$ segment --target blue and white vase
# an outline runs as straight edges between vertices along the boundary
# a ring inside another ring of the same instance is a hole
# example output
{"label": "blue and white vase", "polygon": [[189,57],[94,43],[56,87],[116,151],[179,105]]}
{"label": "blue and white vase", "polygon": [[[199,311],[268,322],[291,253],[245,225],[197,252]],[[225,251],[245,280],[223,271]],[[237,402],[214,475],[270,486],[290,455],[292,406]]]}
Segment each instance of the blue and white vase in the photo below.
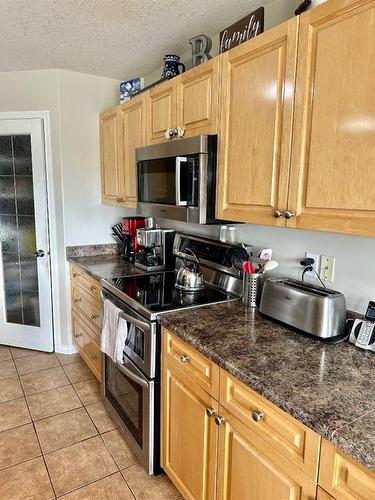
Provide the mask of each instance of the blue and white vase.
{"label": "blue and white vase", "polygon": [[184,64],[180,62],[180,57],[176,55],[165,55],[164,60],[164,66],[163,71],[161,75],[162,78],[172,78],[184,72],[185,68]]}

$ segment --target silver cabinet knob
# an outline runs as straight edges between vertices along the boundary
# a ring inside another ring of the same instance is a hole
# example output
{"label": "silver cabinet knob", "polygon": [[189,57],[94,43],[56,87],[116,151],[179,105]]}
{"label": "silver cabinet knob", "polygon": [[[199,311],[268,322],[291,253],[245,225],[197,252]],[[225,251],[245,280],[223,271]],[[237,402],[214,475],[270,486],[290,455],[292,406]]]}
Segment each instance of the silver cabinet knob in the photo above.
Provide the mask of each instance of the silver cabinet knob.
{"label": "silver cabinet knob", "polygon": [[283,215],[285,219],[289,219],[293,218],[295,214],[292,212],[288,210],[287,210],[283,212]]}
{"label": "silver cabinet knob", "polygon": [[80,333],[77,333],[76,335],[75,333],[75,338],[83,337],[81,336],[84,334]]}
{"label": "silver cabinet knob", "polygon": [[116,198],[116,202],[119,203],[123,202],[124,200],[125,199],[121,197],[117,197],[119,198]]}
{"label": "silver cabinet knob", "polygon": [[210,417],[214,416],[216,414],[216,410],[215,409],[210,407],[211,408],[207,408],[206,410],[206,414]]}
{"label": "silver cabinet knob", "polygon": [[98,357],[95,355],[93,355],[91,356],[92,360],[94,360]]}
{"label": "silver cabinet knob", "polygon": [[219,426],[223,424],[225,422],[225,418],[223,416],[219,415],[215,417],[215,423]]}
{"label": "silver cabinet knob", "polygon": [[35,257],[40,258],[45,256],[45,251],[41,249],[39,250],[37,250],[34,254]]}
{"label": "silver cabinet knob", "polygon": [[183,363],[185,363],[189,361],[190,359],[190,357],[188,355],[184,354],[183,353],[180,357],[180,361]]}
{"label": "silver cabinet knob", "polygon": [[274,209],[272,214],[274,218],[280,218],[283,214],[284,213],[277,209]]}
{"label": "silver cabinet knob", "polygon": [[263,419],[264,415],[262,411],[253,411],[251,415],[253,420],[257,422],[258,422]]}
{"label": "silver cabinet knob", "polygon": [[82,298],[78,298],[74,299],[74,302],[77,303],[82,301]]}
{"label": "silver cabinet knob", "polygon": [[171,139],[177,135],[178,133],[177,129],[167,128],[164,135],[165,135],[165,139]]}
{"label": "silver cabinet knob", "polygon": [[90,287],[91,292],[92,291],[96,291],[97,289],[97,287],[93,285]]}
{"label": "silver cabinet knob", "polygon": [[92,320],[94,320],[98,318],[100,316],[98,315],[92,315],[90,316]]}

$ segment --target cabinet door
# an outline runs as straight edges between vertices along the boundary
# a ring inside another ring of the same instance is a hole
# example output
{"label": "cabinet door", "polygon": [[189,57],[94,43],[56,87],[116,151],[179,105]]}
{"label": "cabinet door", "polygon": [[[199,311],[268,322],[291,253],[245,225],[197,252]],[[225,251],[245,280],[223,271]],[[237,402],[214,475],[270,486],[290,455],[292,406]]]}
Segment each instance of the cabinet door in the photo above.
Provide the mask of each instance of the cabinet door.
{"label": "cabinet door", "polygon": [[285,219],[273,217],[274,208],[282,211],[286,209],[287,197],[294,95],[298,18],[296,17],[227,52],[223,57],[222,68],[221,122],[218,171],[217,217],[237,221],[285,226]]}
{"label": "cabinet door", "polygon": [[323,489],[319,486],[318,485],[317,496],[317,500],[335,500],[334,497],[333,497],[330,495]]}
{"label": "cabinet door", "polygon": [[119,146],[118,148],[119,137],[118,128],[119,130],[117,107],[100,114],[100,139],[101,161],[101,179],[102,203],[107,204],[117,204],[122,201],[119,168]]}
{"label": "cabinet door", "polygon": [[275,451],[261,438],[220,406],[219,412],[224,421],[219,427],[218,470],[218,499],[233,500],[311,500],[315,499],[316,489],[316,483],[285,459],[282,455]]}
{"label": "cabinet door", "polygon": [[123,206],[131,208],[136,208],[137,201],[136,184],[136,169],[135,148],[144,146],[145,112],[143,95],[130,99],[132,100],[124,104],[119,108],[120,120],[120,154],[121,176],[120,180],[122,188],[121,190],[124,200]]}
{"label": "cabinet door", "polygon": [[177,368],[169,361],[163,358],[162,399],[162,451],[162,464],[166,472],[185,499],[198,500],[204,499],[211,500],[215,498],[215,475],[217,444],[217,427],[214,422],[214,416],[208,416],[206,410],[211,408],[217,410],[217,402],[198,386],[192,382]]}
{"label": "cabinet door", "polygon": [[371,471],[344,454],[331,443],[323,439],[322,443],[319,476],[319,484],[336,499],[341,500],[350,500],[354,499],[361,500],[375,500],[375,474]]}
{"label": "cabinet door", "polygon": [[169,128],[176,129],[176,82],[174,78],[150,89],[146,96],[147,106],[147,144],[161,143],[165,139],[165,131]]}
{"label": "cabinet door", "polygon": [[370,0],[332,0],[301,16],[298,56],[294,134],[289,207],[295,213],[295,217],[287,222],[289,226],[293,227],[371,236],[375,236],[375,71],[374,67],[375,53],[375,2]]}
{"label": "cabinet door", "polygon": [[221,58],[217,57],[205,63],[196,67],[181,75],[177,81],[177,125],[185,129],[185,137],[203,134],[217,134],[219,109],[218,99],[219,95],[220,65]]}

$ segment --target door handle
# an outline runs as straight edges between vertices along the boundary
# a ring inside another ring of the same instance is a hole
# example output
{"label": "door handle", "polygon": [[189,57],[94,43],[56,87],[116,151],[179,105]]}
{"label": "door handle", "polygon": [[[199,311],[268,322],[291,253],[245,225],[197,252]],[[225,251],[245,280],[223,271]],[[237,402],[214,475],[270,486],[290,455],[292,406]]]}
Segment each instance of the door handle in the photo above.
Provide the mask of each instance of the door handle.
{"label": "door handle", "polygon": [[148,382],[142,378],[135,374],[126,367],[125,366],[118,363],[116,363],[116,367],[126,376],[143,387],[143,388],[148,389],[149,387]]}
{"label": "door handle", "polygon": [[40,257],[44,257],[45,255],[45,251],[41,249],[39,250],[37,250],[34,254],[34,256],[38,258]]}

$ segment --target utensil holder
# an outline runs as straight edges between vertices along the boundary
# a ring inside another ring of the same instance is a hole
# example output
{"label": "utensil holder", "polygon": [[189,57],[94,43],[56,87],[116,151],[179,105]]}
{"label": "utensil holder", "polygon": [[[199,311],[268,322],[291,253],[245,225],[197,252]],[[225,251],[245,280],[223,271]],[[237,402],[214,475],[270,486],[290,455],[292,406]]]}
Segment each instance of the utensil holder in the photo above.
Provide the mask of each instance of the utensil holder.
{"label": "utensil holder", "polygon": [[242,301],[246,306],[255,308],[259,305],[263,280],[263,273],[244,273],[243,280],[243,288]]}

